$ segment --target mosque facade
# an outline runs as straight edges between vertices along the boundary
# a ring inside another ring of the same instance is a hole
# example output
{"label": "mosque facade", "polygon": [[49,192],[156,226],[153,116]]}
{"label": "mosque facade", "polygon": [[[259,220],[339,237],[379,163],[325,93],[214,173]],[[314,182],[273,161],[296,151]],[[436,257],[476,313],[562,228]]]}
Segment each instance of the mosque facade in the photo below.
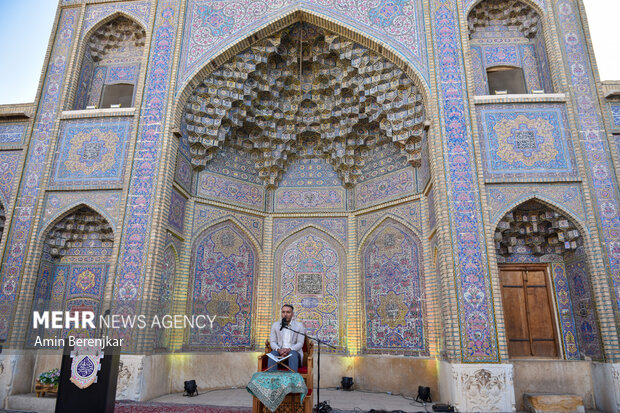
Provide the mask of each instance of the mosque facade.
{"label": "mosque facade", "polygon": [[60,0],[35,103],[0,106],[0,205],[1,211],[0,266],[0,397],[30,392],[37,374],[59,364],[60,351],[36,349],[34,335],[52,338],[59,332],[29,329],[34,310],[131,314],[217,315],[211,329],[126,329],[118,333],[124,340],[117,396],[143,401],[182,389],[183,380],[196,378],[200,389],[245,386],[282,303],[292,304],[308,332],[335,347],[324,351],[322,386],[336,386],[342,376],[352,376],[360,389],[415,395],[418,385],[430,386],[436,399],[453,402],[460,411],[512,411],[520,408],[526,392],[574,393],[582,397],[587,409],[620,410],[620,195],[618,185],[620,154],[620,84],[599,81],[582,0],[142,0],[130,1]]}

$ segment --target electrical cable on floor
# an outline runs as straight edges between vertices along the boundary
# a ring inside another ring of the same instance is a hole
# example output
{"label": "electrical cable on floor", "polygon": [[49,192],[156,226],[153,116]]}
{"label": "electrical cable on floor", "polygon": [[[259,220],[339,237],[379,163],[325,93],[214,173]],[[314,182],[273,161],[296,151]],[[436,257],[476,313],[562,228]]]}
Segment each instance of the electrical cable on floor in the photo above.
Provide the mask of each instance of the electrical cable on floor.
{"label": "electrical cable on floor", "polygon": [[[427,407],[426,403],[418,402],[413,398],[400,393],[396,393],[377,391],[356,389],[353,391],[364,393],[373,394],[377,394],[393,396],[399,396],[407,400],[409,400],[413,403],[410,403],[411,406],[420,407],[424,407],[426,413],[430,413]],[[329,387],[323,389],[327,390],[342,390],[341,387]],[[417,405],[412,404],[417,402]]]}

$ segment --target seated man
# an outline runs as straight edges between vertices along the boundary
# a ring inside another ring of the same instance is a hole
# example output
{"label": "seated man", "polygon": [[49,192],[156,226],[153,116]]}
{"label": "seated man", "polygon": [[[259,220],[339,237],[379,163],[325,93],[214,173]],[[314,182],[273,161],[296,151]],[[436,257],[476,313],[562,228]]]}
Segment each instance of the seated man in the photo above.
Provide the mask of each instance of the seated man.
{"label": "seated man", "polygon": [[[292,353],[290,357],[283,362],[288,364],[290,369],[297,372],[300,365],[303,359],[303,352],[302,348],[304,343],[304,336],[283,327],[285,323],[293,330],[302,333],[306,333],[303,324],[297,321],[293,321],[294,309],[292,305],[284,304],[281,309],[282,320],[275,322],[272,326],[270,336],[270,343],[272,350],[271,354],[275,356],[284,357]],[[267,371],[274,371],[277,369],[275,361],[268,357],[268,367]]]}

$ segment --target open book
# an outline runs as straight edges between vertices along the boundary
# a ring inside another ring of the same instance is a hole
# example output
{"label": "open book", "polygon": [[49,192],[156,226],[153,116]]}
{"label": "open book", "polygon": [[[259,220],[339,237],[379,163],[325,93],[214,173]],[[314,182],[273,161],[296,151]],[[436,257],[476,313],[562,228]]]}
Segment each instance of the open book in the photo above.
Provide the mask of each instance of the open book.
{"label": "open book", "polygon": [[290,353],[286,356],[282,357],[273,355],[274,354],[268,353],[267,356],[276,362],[281,362],[289,358],[292,354],[293,353]]}

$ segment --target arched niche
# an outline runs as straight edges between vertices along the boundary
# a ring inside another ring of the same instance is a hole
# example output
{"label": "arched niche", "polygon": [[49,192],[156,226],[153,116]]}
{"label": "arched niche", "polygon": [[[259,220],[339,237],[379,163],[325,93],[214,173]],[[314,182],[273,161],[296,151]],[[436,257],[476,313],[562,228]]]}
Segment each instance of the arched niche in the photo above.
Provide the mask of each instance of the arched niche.
{"label": "arched niche", "polygon": [[379,224],[368,236],[361,250],[361,266],[364,285],[365,329],[365,340],[364,351],[368,353],[384,353],[418,355],[428,355],[425,319],[426,314],[422,251],[422,243],[412,230],[389,217]]}
{"label": "arched niche", "polygon": [[468,21],[470,48],[475,81],[474,87],[476,95],[503,94],[553,93],[553,89],[543,27],[543,17],[537,6],[529,4],[526,0],[483,0],[474,6],[468,13]]}
{"label": "arched niche", "polygon": [[[88,206],[82,204],[75,207],[61,215],[43,232],[43,244],[41,249],[35,287],[33,309],[41,311],[49,310],[56,311],[93,311],[96,318],[104,311],[101,307],[106,283],[108,279],[114,240],[113,229],[103,216]],[[69,334],[79,336],[94,336],[95,332],[86,330],[65,330],[60,334],[52,330],[31,331],[29,343],[31,345],[36,334],[43,338],[65,337]]]}
{"label": "arched niche", "polygon": [[340,243],[326,233],[313,227],[308,227],[291,235],[280,244],[275,253],[276,302],[274,311],[278,311],[283,304],[293,305],[296,317],[303,322],[307,333],[336,347],[338,351],[343,351],[346,346],[344,339],[344,308],[342,304],[346,298],[344,286],[346,255]]}
{"label": "arched niche", "polygon": [[143,26],[124,14],[117,14],[91,30],[88,34],[84,43],[76,95],[74,102],[73,109],[80,110],[89,107],[100,108],[119,107],[133,107],[135,94],[139,77],[146,35]]}
{"label": "arched niche", "polygon": [[[533,198],[518,205],[504,215],[497,225],[494,236],[498,263],[500,268],[500,281],[507,339],[510,357],[552,357],[570,359],[581,359],[588,357],[597,360],[603,359],[603,351],[585,245],[583,229],[571,215],[549,204]],[[545,326],[538,331],[536,325]]]}
{"label": "arched niche", "polygon": [[249,350],[252,345],[252,318],[254,306],[255,277],[259,267],[259,256],[251,241],[243,231],[231,221],[225,221],[207,229],[193,242],[192,253],[191,273],[188,306],[188,315],[208,315],[215,318],[212,329],[192,329],[188,333],[186,348],[190,350],[205,350],[210,351],[238,349],[236,350]]}

